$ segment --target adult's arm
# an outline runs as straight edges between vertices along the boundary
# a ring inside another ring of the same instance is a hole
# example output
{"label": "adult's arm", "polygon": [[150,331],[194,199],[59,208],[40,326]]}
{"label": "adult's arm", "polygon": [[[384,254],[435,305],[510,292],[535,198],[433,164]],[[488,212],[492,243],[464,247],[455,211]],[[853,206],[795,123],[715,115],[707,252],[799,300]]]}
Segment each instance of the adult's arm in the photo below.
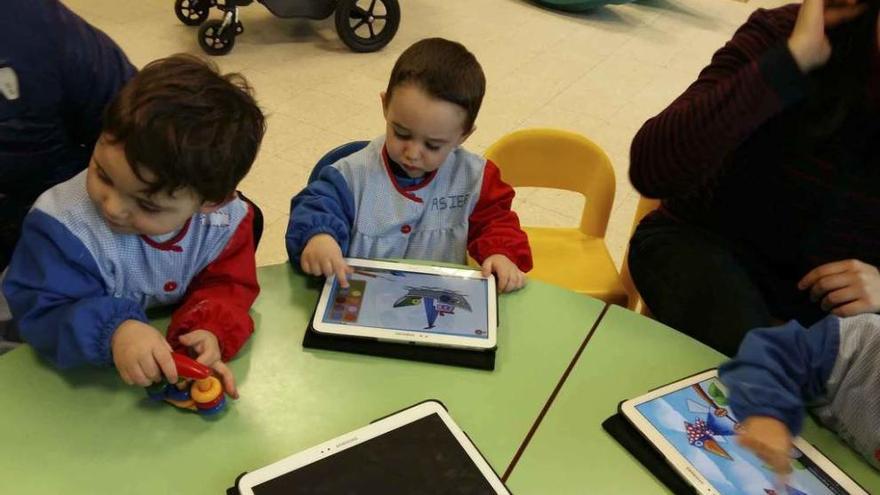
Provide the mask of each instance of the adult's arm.
{"label": "adult's arm", "polygon": [[135,74],[136,70],[120,47],[106,34],[88,23],[60,3],[52,2],[53,6],[51,24],[59,34],[56,48],[60,58],[59,67],[62,79],[62,109],[65,125],[73,142],[91,147],[96,141],[102,128],[102,115],[104,108],[128,80]]}
{"label": "adult's arm", "polygon": [[698,78],[665,110],[645,123],[634,138],[631,148],[630,178],[635,188],[644,196],[655,198],[680,197],[699,189],[723,170],[728,156],[762,125],[785,108],[801,99],[806,92],[807,78],[799,69],[786,43],[795,23],[799,5],[791,5],[777,9],[756,11],[725,46],[715,53],[709,66],[703,69]]}

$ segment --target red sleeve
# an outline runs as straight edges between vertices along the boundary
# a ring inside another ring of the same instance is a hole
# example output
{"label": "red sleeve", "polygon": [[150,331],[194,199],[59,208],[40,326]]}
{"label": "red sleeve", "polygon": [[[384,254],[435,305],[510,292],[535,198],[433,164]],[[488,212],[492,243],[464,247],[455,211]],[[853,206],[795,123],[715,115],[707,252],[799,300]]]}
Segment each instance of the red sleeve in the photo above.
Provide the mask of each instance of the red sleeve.
{"label": "red sleeve", "polygon": [[223,361],[233,358],[254,330],[254,325],[248,311],[259,293],[259,287],[256,276],[255,251],[253,235],[254,210],[249,206],[248,212],[220,255],[200,272],[192,281],[182,304],[173,314],[166,338],[178,352],[186,349],[178,340],[180,335],[199,329],[208,330],[217,336],[220,346]]}
{"label": "red sleeve", "polygon": [[655,198],[681,197],[702,188],[722,171],[728,157],[757,129],[789,104],[801,98],[806,91],[807,79],[799,70],[785,42],[793,28],[799,6],[791,5],[777,9],[756,11],[727,44],[715,53],[710,63],[687,89],[662,112],[645,123],[636,135],[631,146],[630,180],[643,196]]}
{"label": "red sleeve", "polygon": [[487,160],[485,165],[480,195],[476,205],[469,218],[468,250],[472,257],[480,264],[490,255],[503,254],[516,264],[521,271],[526,272],[532,269],[532,258],[527,235],[521,228],[517,215],[511,209],[512,201],[515,195],[514,189],[501,180],[500,172],[495,164]]}

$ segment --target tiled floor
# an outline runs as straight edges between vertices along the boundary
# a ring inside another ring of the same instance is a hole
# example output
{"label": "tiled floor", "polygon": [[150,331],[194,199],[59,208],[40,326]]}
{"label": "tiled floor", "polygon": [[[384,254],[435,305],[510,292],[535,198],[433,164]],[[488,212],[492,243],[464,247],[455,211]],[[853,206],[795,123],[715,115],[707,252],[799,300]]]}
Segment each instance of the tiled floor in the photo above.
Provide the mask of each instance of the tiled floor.
{"label": "tiled floor", "polygon": [[[254,168],[241,187],[266,213],[266,230],[258,254],[259,265],[286,261],[283,239],[290,197],[304,185],[313,164],[324,152],[346,141],[372,138],[384,130],[378,95],[399,52],[421,37],[438,36],[459,40],[471,49],[481,62],[489,80],[487,94],[477,123],[478,129],[465,146],[480,154],[501,135],[519,128],[541,126],[564,128],[585,134],[606,149],[615,167],[618,189],[606,238],[616,262],[622,260],[637,199],[627,177],[629,143],[641,124],[683,91],[709,59],[755,8],[782,5],[781,0],[753,0],[747,4],[729,0],[646,0],[627,5],[603,8],[581,15],[551,12],[522,0],[401,0],[402,22],[396,38],[381,53],[353,54],[337,38],[332,20],[276,19],[258,2],[241,10],[246,31],[228,56],[215,58],[224,71],[240,71],[250,80],[265,111],[270,115],[268,133]],[[72,9],[116,39],[137,66],[176,52],[201,53],[196,42],[196,29],[181,25],[172,12],[173,0],[65,0]],[[578,194],[526,189],[519,191],[515,207],[524,223],[534,225],[575,226],[584,201]]]}

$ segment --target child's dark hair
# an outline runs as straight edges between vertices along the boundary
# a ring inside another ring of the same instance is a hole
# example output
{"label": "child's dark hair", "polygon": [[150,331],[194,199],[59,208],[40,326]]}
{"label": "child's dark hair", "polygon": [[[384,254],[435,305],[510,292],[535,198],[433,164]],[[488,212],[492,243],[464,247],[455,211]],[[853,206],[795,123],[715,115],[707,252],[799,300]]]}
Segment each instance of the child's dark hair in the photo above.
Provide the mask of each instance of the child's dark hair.
{"label": "child's dark hair", "polygon": [[471,131],[480,108],[485,91],[486,83],[485,76],[479,62],[462,44],[441,38],[428,38],[417,42],[403,52],[394,65],[386,91],[386,101],[390,101],[395,88],[407,83],[415,84],[431,96],[460,106],[468,113],[463,127],[465,132]]}
{"label": "child's dark hair", "polygon": [[[180,54],[150,62],[117,94],[104,111],[103,132],[112,143],[122,144],[128,162],[139,179],[149,184],[150,195],[160,191],[172,192],[185,187],[191,188],[205,201],[219,203],[229,198],[254,161],[265,131],[265,119],[246,80],[238,74],[221,75],[214,64],[191,55]],[[151,174],[150,180],[145,179],[145,170]]]}

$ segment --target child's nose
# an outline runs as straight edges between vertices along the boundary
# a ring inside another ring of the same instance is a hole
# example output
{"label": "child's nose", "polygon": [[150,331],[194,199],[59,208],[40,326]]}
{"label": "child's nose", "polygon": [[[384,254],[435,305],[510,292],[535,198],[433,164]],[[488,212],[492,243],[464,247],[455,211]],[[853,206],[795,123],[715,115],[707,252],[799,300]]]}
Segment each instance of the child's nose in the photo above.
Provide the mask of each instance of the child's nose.
{"label": "child's nose", "polygon": [[408,144],[404,151],[404,155],[407,160],[411,161],[417,159],[419,155],[419,151],[418,145],[414,144]]}
{"label": "child's nose", "polygon": [[114,193],[108,193],[103,202],[102,201],[102,206],[106,215],[112,218],[121,220],[127,216],[127,211],[123,202],[119,195]]}

